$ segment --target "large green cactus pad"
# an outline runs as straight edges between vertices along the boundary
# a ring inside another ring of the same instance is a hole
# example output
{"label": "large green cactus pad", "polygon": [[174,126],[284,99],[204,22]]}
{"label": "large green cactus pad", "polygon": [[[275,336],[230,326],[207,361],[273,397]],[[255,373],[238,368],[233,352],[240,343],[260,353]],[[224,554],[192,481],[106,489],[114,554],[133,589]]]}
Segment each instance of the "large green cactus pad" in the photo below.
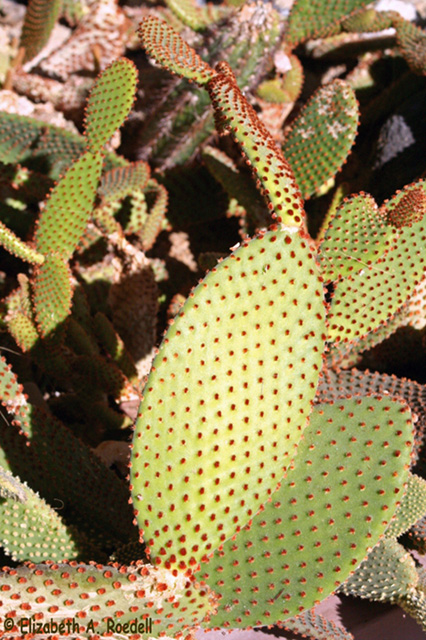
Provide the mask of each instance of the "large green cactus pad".
{"label": "large green cactus pad", "polygon": [[[157,637],[161,634],[173,637],[186,629],[196,625],[214,609],[214,598],[208,588],[201,588],[182,573],[176,571],[172,572],[147,565],[139,564],[127,567],[79,564],[75,562],[56,564],[32,564],[14,569],[6,568],[0,575],[0,620],[4,628],[5,617],[16,618],[17,623],[22,617],[22,612],[30,613],[34,620],[41,622],[62,622],[72,617],[80,626],[80,638],[94,637],[93,630],[88,629],[89,620],[93,622],[96,637],[111,637],[111,631],[108,632],[108,618],[116,626],[136,621],[147,626],[138,630],[145,637]],[[122,631],[128,638],[132,631],[121,627],[116,637],[120,637]],[[19,632],[16,624],[14,632]]]}
{"label": "large green cactus pad", "polygon": [[412,423],[407,406],[386,398],[347,399],[315,407],[293,465],[282,484],[252,523],[231,540],[227,541],[200,572],[200,576],[220,597],[218,613],[211,620],[211,626],[246,627],[277,623],[308,609],[334,591],[359,564],[384,532],[395,510],[407,478],[412,442]]}
{"label": "large green cactus pad", "polygon": [[97,79],[89,97],[85,115],[85,134],[91,153],[99,152],[115,132],[123,123],[131,108],[134,100],[137,80],[138,76],[136,67],[131,61],[125,58],[119,58],[103,71]]}
{"label": "large green cactus pad", "polygon": [[320,191],[321,187],[329,180],[335,176],[345,162],[356,137],[359,115],[358,103],[354,92],[348,83],[341,80],[337,80],[318,89],[294,121],[284,143],[283,150],[284,154],[292,168],[297,182],[305,199]]}
{"label": "large green cactus pad", "polygon": [[185,565],[194,565],[247,522],[275,488],[293,457],[307,420],[316,388],[324,341],[324,311],[323,292],[307,242],[301,234],[281,231],[270,231],[240,247],[206,276],[190,296],[166,335],[147,383],[134,437],[131,475],[133,501],[139,524],[157,562],[177,561]]}

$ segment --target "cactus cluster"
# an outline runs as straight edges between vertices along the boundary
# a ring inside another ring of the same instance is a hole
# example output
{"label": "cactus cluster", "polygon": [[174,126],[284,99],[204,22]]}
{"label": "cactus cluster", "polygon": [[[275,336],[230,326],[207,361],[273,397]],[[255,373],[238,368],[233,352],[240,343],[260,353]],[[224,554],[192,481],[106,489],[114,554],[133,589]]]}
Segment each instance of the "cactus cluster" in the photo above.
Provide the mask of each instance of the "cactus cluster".
{"label": "cactus cluster", "polygon": [[[409,181],[385,187],[380,165],[400,158],[384,148],[387,122],[405,112],[398,96],[401,86],[420,87],[426,59],[425,32],[393,12],[375,12],[364,0],[296,1],[285,18],[272,3],[229,2],[201,7],[190,0],[173,0],[135,13],[108,0],[55,3],[30,0],[23,25],[20,55],[9,69],[8,86],[33,96],[36,88],[69,92],[68,75],[78,68],[89,76],[84,117],[76,112],[80,134],[24,115],[13,108],[0,113],[0,242],[6,260],[0,311],[4,352],[0,359],[0,538],[3,568],[0,572],[0,627],[17,637],[79,637],[192,637],[196,629],[242,629],[276,625],[314,640],[351,638],[350,632],[317,614],[314,607],[333,592],[398,604],[426,630],[425,572],[411,551],[426,551],[426,387],[419,381],[384,371],[379,354],[396,350],[402,368],[412,339],[424,364],[426,199],[425,166],[416,166]],[[303,86],[318,64],[341,54],[344,44],[355,61],[339,78],[330,65],[329,81],[310,91]],[[71,27],[71,35],[58,50],[43,58],[44,45],[60,15]],[[364,32],[374,33],[392,26],[395,39],[366,53]],[[373,81],[377,66],[397,74],[385,100]],[[77,48],[83,43],[92,45],[92,58],[83,62]],[[123,124],[121,156],[111,145]],[[22,620],[27,618],[47,626],[23,629]],[[113,450],[111,467],[99,457]],[[383,126],[373,143],[372,123]],[[129,58],[111,54],[127,46]],[[130,463],[118,459],[130,447]],[[121,39],[101,37],[118,31]],[[136,15],[140,45],[135,45]]]}

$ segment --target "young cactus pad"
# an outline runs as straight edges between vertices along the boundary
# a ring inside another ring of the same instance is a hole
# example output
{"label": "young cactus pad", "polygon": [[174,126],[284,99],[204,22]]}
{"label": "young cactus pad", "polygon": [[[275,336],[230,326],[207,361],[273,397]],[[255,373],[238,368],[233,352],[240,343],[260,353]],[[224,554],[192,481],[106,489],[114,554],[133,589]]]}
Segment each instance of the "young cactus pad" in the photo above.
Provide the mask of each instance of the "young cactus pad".
{"label": "young cactus pad", "polygon": [[404,485],[407,480],[413,433],[410,411],[406,405],[386,398],[369,397],[338,400],[335,404],[317,405],[314,410],[293,464],[281,486],[251,523],[233,539],[226,542],[200,572],[200,577],[220,596],[218,612],[211,619],[211,626],[246,627],[277,623],[312,607],[336,589],[366,556],[369,550],[383,534],[403,494]]}
{"label": "young cactus pad", "polygon": [[139,526],[156,562],[179,562],[179,566],[195,565],[248,522],[275,489],[292,460],[309,415],[317,384],[325,337],[323,289],[307,242],[298,231],[290,234],[284,229],[268,232],[242,245],[209,273],[193,292],[165,336],[147,382],[134,436],[131,475],[133,501]]}

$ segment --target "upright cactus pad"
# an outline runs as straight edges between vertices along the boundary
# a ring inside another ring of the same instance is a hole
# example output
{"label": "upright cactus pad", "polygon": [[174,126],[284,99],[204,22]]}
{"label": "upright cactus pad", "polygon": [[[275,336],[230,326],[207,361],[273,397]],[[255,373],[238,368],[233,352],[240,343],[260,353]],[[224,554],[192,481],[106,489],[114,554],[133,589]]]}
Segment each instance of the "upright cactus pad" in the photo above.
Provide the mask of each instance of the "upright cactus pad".
{"label": "upright cactus pad", "polygon": [[85,134],[91,153],[99,152],[127,117],[134,101],[137,79],[137,71],[135,65],[129,60],[125,58],[119,58],[102,72],[91,92],[85,113]]}
{"label": "upright cactus pad", "polygon": [[94,202],[102,165],[102,159],[99,153],[86,153],[71,166],[64,177],[53,190],[39,219],[35,237],[36,250],[43,254],[56,253],[66,259],[70,258],[87,225]]}
{"label": "upright cactus pad", "polygon": [[281,486],[251,523],[233,539],[227,541],[200,572],[200,576],[220,596],[218,612],[211,620],[212,625],[234,627],[260,626],[284,620],[310,608],[331,593],[354,570],[385,531],[402,496],[408,472],[412,439],[412,424],[408,407],[391,399],[370,398],[341,400],[332,405],[320,405],[315,408],[294,462]]}
{"label": "upright cactus pad", "polygon": [[256,512],[276,487],[293,457],[309,415],[316,388],[324,343],[324,311],[323,292],[307,242],[298,234],[283,230],[269,232],[245,244],[210,272],[192,293],[167,333],[149,376],[134,436],[131,477],[133,501],[139,525],[150,547],[153,561],[193,566],[244,525]]}
{"label": "upright cactus pad", "polygon": [[62,0],[29,0],[21,35],[20,46],[25,48],[24,62],[30,60],[41,51],[47,42],[60,12],[62,4]]}
{"label": "upright cactus pad", "polygon": [[304,222],[304,212],[302,199],[291,168],[270,134],[261,122],[252,106],[246,100],[240,90],[231,69],[227,63],[218,63],[217,68],[218,74],[209,82],[207,86],[215,112],[216,126],[219,132],[229,132],[239,144],[258,181],[258,185],[266,199],[271,212],[273,211],[281,222],[286,225],[296,227],[302,226]]}

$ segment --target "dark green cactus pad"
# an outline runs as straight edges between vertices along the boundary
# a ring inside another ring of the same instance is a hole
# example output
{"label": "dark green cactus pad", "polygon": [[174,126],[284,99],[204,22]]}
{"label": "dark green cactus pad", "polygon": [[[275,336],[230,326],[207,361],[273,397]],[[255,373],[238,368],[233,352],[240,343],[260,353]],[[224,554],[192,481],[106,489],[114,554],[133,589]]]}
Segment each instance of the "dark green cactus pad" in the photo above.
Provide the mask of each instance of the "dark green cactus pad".
{"label": "dark green cactus pad", "polygon": [[247,522],[276,487],[293,456],[309,414],[317,382],[323,349],[324,329],[323,292],[307,242],[300,234],[280,230],[269,232],[243,245],[211,271],[192,293],[167,332],[146,385],[134,436],[131,477],[133,502],[139,526],[156,562],[173,561],[193,566]]}
{"label": "dark green cactus pad", "polygon": [[297,183],[305,199],[319,192],[325,183],[336,175],[346,161],[356,136],[359,117],[358,103],[354,92],[348,83],[342,80],[334,80],[333,82],[318,89],[311,98],[294,121],[284,143],[283,151],[294,172]]}
{"label": "dark green cactus pad", "polygon": [[386,531],[386,536],[396,538],[400,536],[413,526],[419,519],[426,516],[426,481],[422,478],[414,474],[410,474],[403,498],[394,518]]}
{"label": "dark green cactus pad", "polygon": [[[17,561],[26,561],[41,562],[49,560],[58,561],[75,558],[78,554],[78,546],[57,512],[24,483],[7,471],[0,468],[0,495],[3,495],[0,499],[0,542],[7,554]],[[4,496],[4,484],[5,479],[18,484],[19,490],[19,499]]]}
{"label": "dark green cactus pad", "polygon": [[[23,616],[16,611],[30,611],[35,620],[61,623],[69,618],[72,609],[74,622],[81,621],[80,633],[83,638],[93,634],[85,633],[89,619],[93,621],[96,637],[111,637],[111,631],[108,632],[107,619],[112,618],[114,625],[130,623],[135,620],[141,624],[145,622],[145,628],[136,629],[143,637],[158,637],[162,634],[168,637],[181,636],[184,629],[190,629],[202,621],[215,607],[214,596],[208,588],[200,586],[183,573],[176,571],[172,572],[140,563],[131,566],[83,564],[71,562],[58,564],[30,564],[13,569],[7,567],[0,574],[0,602],[3,625],[5,617],[12,617],[19,621]],[[132,629],[117,628],[117,633],[132,634]],[[13,632],[18,633],[17,624]]]}
{"label": "dark green cactus pad", "polygon": [[340,588],[343,593],[373,600],[396,602],[402,596],[412,591],[418,581],[418,576],[413,558],[405,548],[395,540],[391,538],[384,538],[376,545],[355,572]]}
{"label": "dark green cactus pad", "polygon": [[390,399],[371,398],[338,400],[334,405],[320,405],[315,408],[293,464],[281,486],[251,523],[234,538],[227,541],[198,575],[221,597],[218,612],[211,620],[211,626],[243,627],[275,624],[310,608],[329,595],[353,571],[384,532],[393,515],[407,479],[412,440],[412,424],[408,407]]}
{"label": "dark green cactus pad", "polygon": [[144,18],[141,24],[138,32],[147,53],[163,66],[172,72],[191,81],[195,82],[201,86],[206,84],[215,74],[215,72],[208,63],[204,62],[196,52],[164,21],[153,15]]}
{"label": "dark green cactus pad", "polygon": [[150,177],[150,167],[146,162],[142,161],[128,163],[128,166],[117,167],[105,173],[102,177],[98,191],[98,193],[104,202],[109,201],[119,200],[131,194],[134,190],[140,190],[144,189]]}
{"label": "dark green cactus pad", "polygon": [[119,58],[106,68],[97,79],[88,99],[85,115],[85,136],[87,140],[89,150],[93,153],[99,152],[125,120],[129,113],[134,101],[138,76],[136,67],[131,61],[125,58]]}
{"label": "dark green cactus pad", "polygon": [[385,203],[381,209],[382,213],[386,214],[387,224],[399,229],[406,226],[410,227],[414,224],[421,221],[426,211],[426,184],[423,180],[417,187],[416,183],[396,193],[395,196]]}
{"label": "dark green cactus pad", "polygon": [[327,620],[324,616],[315,613],[315,610],[310,610],[300,615],[285,621],[281,626],[286,630],[314,640],[354,640],[353,636],[342,627],[337,625],[333,621]]}
{"label": "dark green cactus pad", "polygon": [[36,250],[45,255],[56,253],[66,259],[70,258],[86,228],[95,198],[102,166],[102,156],[98,153],[94,154],[86,153],[72,165],[65,175],[58,183],[52,192],[39,218],[35,236]]}
{"label": "dark green cactus pad", "polygon": [[362,192],[344,200],[333,216],[321,242],[318,255],[324,281],[335,281],[342,277],[347,277],[357,272],[370,268],[389,249],[392,236],[392,229],[388,227],[379,212],[378,206],[371,195]]}
{"label": "dark green cactus pad", "polygon": [[344,18],[357,9],[369,4],[369,0],[329,0],[325,3],[321,0],[296,0],[293,4],[289,16],[285,33],[285,41],[289,46],[294,47],[298,44],[308,39],[325,37],[333,34],[335,28]]}
{"label": "dark green cactus pad", "polygon": [[234,139],[240,146],[257,180],[257,184],[267,201],[269,210],[275,213],[277,217],[283,224],[294,227],[301,227],[304,222],[303,202],[290,165],[276,144],[271,135],[259,119],[254,109],[246,100],[238,86],[232,71],[226,62],[218,63],[216,68],[218,72],[210,81],[207,86],[215,112],[215,122],[219,133],[231,133]]}
{"label": "dark green cactus pad", "polygon": [[[349,279],[340,280],[336,285],[329,314],[329,333],[330,341],[338,342],[359,339],[385,325],[401,308],[413,293],[423,274],[426,267],[426,259],[423,248],[426,241],[426,220],[417,213],[415,218],[419,219],[408,227],[402,227],[396,235],[389,251],[375,264],[374,268],[359,271]],[[381,214],[386,217],[391,215],[398,203],[408,194],[419,189],[426,191],[426,182],[421,180],[404,188],[381,207]],[[353,322],[355,314],[359,321]]]}
{"label": "dark green cactus pad", "polygon": [[30,0],[26,12],[20,40],[20,46],[25,48],[24,63],[35,57],[43,48],[47,42],[61,10],[62,4],[62,0]]}
{"label": "dark green cactus pad", "polygon": [[42,337],[48,337],[59,328],[70,313],[72,297],[72,287],[71,272],[67,264],[62,257],[52,253],[46,259],[43,264],[35,269],[35,274],[33,282],[33,288],[34,292],[33,297],[35,316],[39,331]]}

